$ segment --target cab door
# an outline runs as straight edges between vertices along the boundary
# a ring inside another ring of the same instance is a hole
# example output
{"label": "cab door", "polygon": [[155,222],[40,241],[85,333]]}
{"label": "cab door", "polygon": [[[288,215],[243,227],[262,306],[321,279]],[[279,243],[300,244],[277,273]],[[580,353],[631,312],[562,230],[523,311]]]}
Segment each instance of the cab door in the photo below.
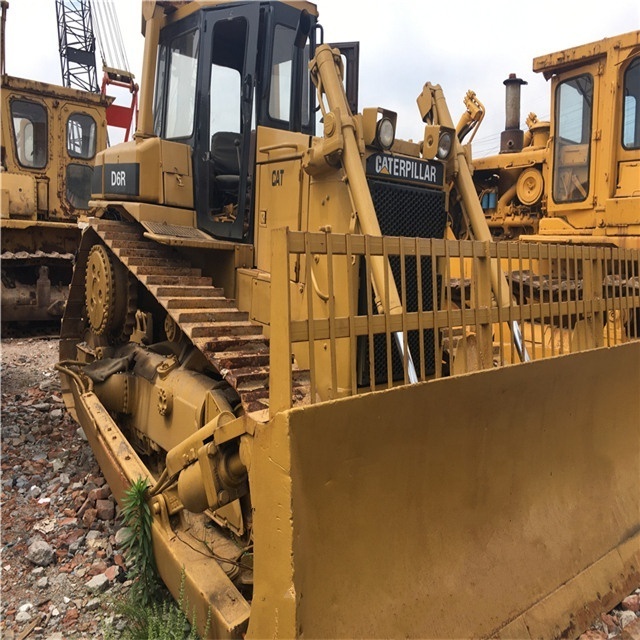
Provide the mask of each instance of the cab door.
{"label": "cab door", "polygon": [[216,9],[205,12],[200,66],[199,70],[198,113],[194,151],[195,196],[198,227],[219,238],[240,241],[245,237],[249,228],[249,187],[250,139],[255,81],[260,11],[260,3],[251,3],[232,8]]}

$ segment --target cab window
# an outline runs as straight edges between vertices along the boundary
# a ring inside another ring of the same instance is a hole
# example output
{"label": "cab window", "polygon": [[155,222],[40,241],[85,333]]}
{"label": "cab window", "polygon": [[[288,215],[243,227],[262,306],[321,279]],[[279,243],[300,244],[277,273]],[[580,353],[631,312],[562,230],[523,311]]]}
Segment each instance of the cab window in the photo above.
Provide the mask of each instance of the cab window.
{"label": "cab window", "polygon": [[277,24],[275,28],[274,50],[271,69],[269,107],[269,115],[272,119],[288,122],[290,117],[290,110],[292,83],[292,73],[295,30]]}
{"label": "cab window", "polygon": [[592,131],[593,81],[591,75],[585,74],[563,82],[556,88],[555,105],[555,139],[553,189],[553,198],[556,203],[585,201],[589,191],[589,166]]}
{"label": "cab window", "polygon": [[[313,101],[313,96],[308,69],[311,44],[308,38],[305,45],[299,51],[295,45],[296,29],[282,24],[276,24],[274,30],[273,48],[270,67],[268,71],[269,89],[267,108],[267,117],[271,121],[270,126],[308,132],[312,123],[311,112]],[[292,107],[297,110],[295,114],[291,112]]]}
{"label": "cab window", "polygon": [[47,113],[43,105],[23,100],[12,100],[11,105],[11,112],[14,140],[16,148],[18,161],[21,165],[28,168],[41,169],[46,166],[48,153],[47,136]]}
{"label": "cab window", "polygon": [[71,115],[67,121],[67,151],[72,158],[77,158],[89,160],[95,156],[96,150],[96,122],[91,116],[84,114],[77,113]]}
{"label": "cab window", "polygon": [[210,102],[210,135],[220,132],[229,132],[240,133],[241,127],[242,71],[243,73],[248,26],[245,18],[237,18],[223,22],[217,22],[214,27],[211,71],[209,92]]}
{"label": "cab window", "polygon": [[166,44],[162,44],[159,56],[158,73],[156,85],[155,126],[156,133],[167,139],[187,138],[192,136],[196,101],[196,91],[198,56],[199,31],[194,30],[178,35]]}
{"label": "cab window", "polygon": [[93,172],[93,167],[82,164],[71,163],[66,168],[66,198],[70,205],[77,209],[81,209],[85,210],[89,209],[89,202],[91,195],[91,187]]}
{"label": "cab window", "polygon": [[640,148],[640,58],[636,58],[629,66],[624,76],[624,89],[623,94],[624,98],[623,109],[623,146],[627,149],[636,149]]}

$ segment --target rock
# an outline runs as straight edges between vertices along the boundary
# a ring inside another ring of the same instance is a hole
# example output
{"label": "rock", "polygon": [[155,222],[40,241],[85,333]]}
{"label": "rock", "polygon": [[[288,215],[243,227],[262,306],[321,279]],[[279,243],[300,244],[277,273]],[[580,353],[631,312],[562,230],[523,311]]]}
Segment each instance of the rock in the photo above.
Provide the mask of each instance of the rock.
{"label": "rock", "polygon": [[635,621],[637,617],[634,612],[630,611],[622,611],[619,615],[620,626],[624,629],[628,625]]}
{"label": "rock", "polygon": [[620,606],[622,610],[636,612],[636,613],[640,611],[640,595],[635,594],[630,596],[629,596],[623,600]]}
{"label": "rock", "polygon": [[117,565],[111,565],[103,574],[108,578],[110,582],[114,582],[116,580],[120,578],[122,569]]}
{"label": "rock", "polygon": [[82,516],[82,520],[85,527],[90,528],[93,523],[96,519],[98,513],[96,509],[90,508],[84,512]]}
{"label": "rock", "polygon": [[107,588],[109,584],[109,581],[106,575],[100,574],[95,576],[90,580],[86,583],[86,587],[89,592],[95,594],[104,592]]}
{"label": "rock", "polygon": [[31,614],[26,611],[21,611],[16,614],[15,618],[16,622],[21,623],[29,622],[32,618]]}
{"label": "rock", "polygon": [[130,527],[122,527],[115,533],[115,543],[118,548],[122,547],[127,541],[131,536],[132,533]]}
{"label": "rock", "polygon": [[114,503],[109,500],[96,500],[96,511],[97,517],[101,520],[112,520],[115,515],[115,507]]}
{"label": "rock", "polygon": [[55,518],[47,518],[38,522],[32,527],[37,531],[44,534],[51,533],[55,530],[57,526],[57,522]]}
{"label": "rock", "polygon": [[86,436],[84,433],[83,429],[81,427],[77,429],[76,432],[77,437],[81,439],[86,442],[87,440]]}
{"label": "rock", "polygon": [[48,578],[45,576],[36,581],[36,586],[41,589],[45,589],[48,585]]}
{"label": "rock", "polygon": [[87,547],[93,549],[104,549],[107,545],[107,541],[103,538],[102,534],[98,531],[93,530],[88,532],[85,538],[85,542]]}
{"label": "rock", "polygon": [[54,549],[45,541],[40,539],[37,539],[29,546],[26,557],[31,562],[39,566],[48,566],[53,562],[55,555]]}
{"label": "rock", "polygon": [[98,609],[100,605],[100,601],[101,602],[99,598],[91,598],[87,603],[84,608],[88,611],[92,611]]}
{"label": "rock", "polygon": [[34,485],[30,487],[29,492],[30,497],[34,498],[38,498],[41,494],[42,492],[40,488]]}
{"label": "rock", "polygon": [[51,418],[56,419],[62,418],[63,412],[61,409],[52,409],[49,414]]}
{"label": "rock", "polygon": [[101,487],[97,487],[91,490],[88,495],[88,500],[89,500],[95,503],[99,500],[106,500],[111,494],[111,489],[106,485]]}
{"label": "rock", "polygon": [[54,473],[58,473],[59,471],[65,467],[65,463],[61,460],[57,458],[52,461],[52,466]]}
{"label": "rock", "polygon": [[65,614],[63,620],[64,624],[71,625],[77,621],[79,617],[79,612],[77,608],[69,608]]}

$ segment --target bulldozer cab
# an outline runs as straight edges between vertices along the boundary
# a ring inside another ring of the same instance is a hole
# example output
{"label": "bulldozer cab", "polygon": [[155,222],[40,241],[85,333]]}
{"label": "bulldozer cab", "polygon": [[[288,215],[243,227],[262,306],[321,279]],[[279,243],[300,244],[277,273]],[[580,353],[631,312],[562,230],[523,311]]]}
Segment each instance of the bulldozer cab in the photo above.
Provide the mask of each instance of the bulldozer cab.
{"label": "bulldozer cab", "polygon": [[218,237],[239,241],[249,239],[256,125],[311,134],[314,130],[313,96],[308,78],[309,52],[314,43],[315,17],[286,4],[274,3],[250,3],[237,6],[204,9],[162,29],[160,38],[154,110],[155,133],[164,139],[188,143],[192,150],[195,188],[195,205],[198,227]]}
{"label": "bulldozer cab", "polygon": [[[254,230],[251,212],[255,209],[256,132],[258,127],[314,135],[318,121],[315,90],[310,80],[308,67],[316,45],[316,16],[311,5],[303,9],[279,2],[267,2],[207,7],[161,29],[157,63],[154,112],[154,133],[163,139],[189,144],[192,151],[195,208],[198,228],[219,238],[252,243]],[[352,112],[357,109],[358,73],[358,43],[340,43],[340,48],[347,71],[346,90]]]}
{"label": "bulldozer cab", "polygon": [[3,207],[3,217],[19,218],[31,220],[73,221],[80,215],[87,215],[89,211],[90,187],[95,154],[106,146],[106,135],[104,131],[105,111],[110,99],[79,91],[5,75],[2,79],[2,120],[7,124],[2,131],[2,164],[4,171],[2,182],[7,201]]}

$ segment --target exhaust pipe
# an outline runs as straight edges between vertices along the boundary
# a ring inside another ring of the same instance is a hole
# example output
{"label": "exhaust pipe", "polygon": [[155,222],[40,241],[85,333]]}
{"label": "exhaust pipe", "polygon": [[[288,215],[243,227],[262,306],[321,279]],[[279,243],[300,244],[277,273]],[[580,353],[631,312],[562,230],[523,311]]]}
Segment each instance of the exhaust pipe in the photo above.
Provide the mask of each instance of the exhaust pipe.
{"label": "exhaust pipe", "polygon": [[523,149],[524,133],[520,128],[520,110],[521,86],[529,83],[517,77],[514,72],[502,83],[506,86],[505,97],[505,129],[501,134],[500,153],[509,153],[518,152]]}

